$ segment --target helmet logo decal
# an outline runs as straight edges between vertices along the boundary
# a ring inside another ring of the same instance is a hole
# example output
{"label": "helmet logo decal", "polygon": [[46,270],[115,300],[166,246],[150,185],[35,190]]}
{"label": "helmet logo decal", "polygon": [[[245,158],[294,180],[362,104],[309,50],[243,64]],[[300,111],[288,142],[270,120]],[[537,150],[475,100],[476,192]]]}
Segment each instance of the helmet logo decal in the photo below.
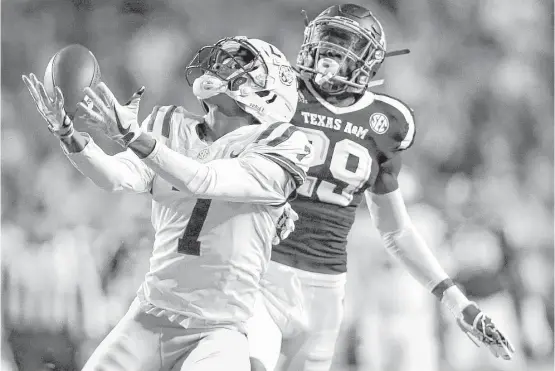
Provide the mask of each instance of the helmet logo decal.
{"label": "helmet logo decal", "polygon": [[247,82],[247,78],[241,76],[241,77],[236,78],[232,81],[230,90],[235,91],[239,89],[239,87]]}
{"label": "helmet logo decal", "polygon": [[285,65],[281,65],[279,68],[279,76],[280,80],[284,85],[291,86],[295,78],[294,72],[293,71],[291,67]]}
{"label": "helmet logo decal", "polygon": [[386,133],[389,128],[389,121],[386,115],[385,115],[381,113],[375,113],[370,116],[369,123],[371,128],[374,132],[378,134],[382,134]]}

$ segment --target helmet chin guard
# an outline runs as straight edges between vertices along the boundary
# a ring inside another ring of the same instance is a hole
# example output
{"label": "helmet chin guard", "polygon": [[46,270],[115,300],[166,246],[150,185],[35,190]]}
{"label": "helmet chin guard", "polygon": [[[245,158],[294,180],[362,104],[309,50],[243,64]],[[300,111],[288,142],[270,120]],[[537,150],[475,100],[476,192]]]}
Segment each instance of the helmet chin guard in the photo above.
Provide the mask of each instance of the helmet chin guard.
{"label": "helmet chin guard", "polygon": [[207,74],[205,74],[195,79],[193,83],[193,92],[195,96],[199,99],[207,99],[221,93],[225,93],[227,90],[227,83],[217,77]]}

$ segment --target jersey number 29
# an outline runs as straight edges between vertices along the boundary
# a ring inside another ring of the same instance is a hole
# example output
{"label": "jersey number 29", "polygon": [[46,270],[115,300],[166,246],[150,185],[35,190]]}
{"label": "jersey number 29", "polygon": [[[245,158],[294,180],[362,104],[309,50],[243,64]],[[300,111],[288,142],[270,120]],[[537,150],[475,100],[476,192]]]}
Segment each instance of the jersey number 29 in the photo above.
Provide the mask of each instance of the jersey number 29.
{"label": "jersey number 29", "polygon": [[[333,182],[322,180],[318,183],[318,178],[313,176],[308,176],[306,182],[296,191],[300,194],[306,197],[312,198],[316,196],[318,200],[325,202],[342,206],[348,206],[353,199],[353,194],[360,190],[369,179],[371,172],[372,159],[368,150],[363,146],[349,139],[345,138],[337,142],[334,147],[328,165],[333,178]],[[299,127],[307,136],[313,147],[314,156],[311,168],[326,163],[330,146],[330,140],[326,134],[321,130]]]}

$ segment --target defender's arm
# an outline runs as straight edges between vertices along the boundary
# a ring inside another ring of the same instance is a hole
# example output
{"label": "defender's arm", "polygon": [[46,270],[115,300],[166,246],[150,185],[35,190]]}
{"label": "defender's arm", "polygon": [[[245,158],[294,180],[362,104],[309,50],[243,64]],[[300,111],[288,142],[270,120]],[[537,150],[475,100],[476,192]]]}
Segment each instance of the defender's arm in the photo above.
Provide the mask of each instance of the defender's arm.
{"label": "defender's arm", "polygon": [[470,303],[463,293],[453,284],[412,223],[400,191],[397,178],[401,168],[401,158],[397,155],[381,166],[380,172],[371,191],[367,191],[365,195],[372,218],[381,235],[387,250],[403,263],[411,275],[446,304],[453,313],[461,313]]}

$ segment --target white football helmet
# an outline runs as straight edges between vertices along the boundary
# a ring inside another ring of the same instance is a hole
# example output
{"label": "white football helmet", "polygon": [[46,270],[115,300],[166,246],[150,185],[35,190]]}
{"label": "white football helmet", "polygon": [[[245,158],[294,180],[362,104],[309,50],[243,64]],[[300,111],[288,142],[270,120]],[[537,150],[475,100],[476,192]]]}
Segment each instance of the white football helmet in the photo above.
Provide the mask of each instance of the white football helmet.
{"label": "white football helmet", "polygon": [[[298,99],[297,84],[296,76],[287,59],[276,47],[264,41],[257,39],[252,39],[242,36],[221,39],[214,45],[201,48],[186,69],[186,78],[196,97],[203,103],[204,99],[223,93],[235,100],[241,109],[253,116],[261,123],[289,122],[295,113]],[[205,111],[207,105],[202,104]]]}

